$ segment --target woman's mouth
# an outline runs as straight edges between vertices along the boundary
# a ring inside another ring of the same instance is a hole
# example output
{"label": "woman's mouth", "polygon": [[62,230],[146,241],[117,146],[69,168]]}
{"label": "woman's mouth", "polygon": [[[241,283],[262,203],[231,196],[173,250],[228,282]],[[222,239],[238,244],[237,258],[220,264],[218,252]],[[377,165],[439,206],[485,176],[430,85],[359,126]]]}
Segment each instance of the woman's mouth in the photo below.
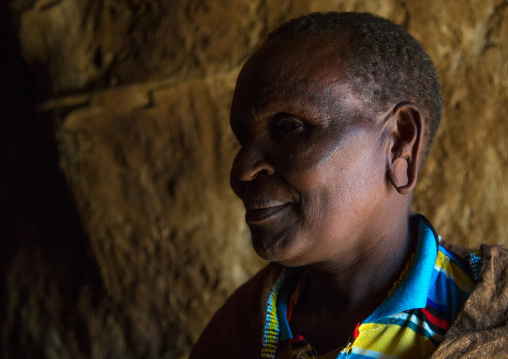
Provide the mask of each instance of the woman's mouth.
{"label": "woman's mouth", "polygon": [[275,215],[285,208],[289,204],[285,203],[275,203],[270,205],[246,207],[247,211],[246,212],[245,219],[247,223],[259,222]]}

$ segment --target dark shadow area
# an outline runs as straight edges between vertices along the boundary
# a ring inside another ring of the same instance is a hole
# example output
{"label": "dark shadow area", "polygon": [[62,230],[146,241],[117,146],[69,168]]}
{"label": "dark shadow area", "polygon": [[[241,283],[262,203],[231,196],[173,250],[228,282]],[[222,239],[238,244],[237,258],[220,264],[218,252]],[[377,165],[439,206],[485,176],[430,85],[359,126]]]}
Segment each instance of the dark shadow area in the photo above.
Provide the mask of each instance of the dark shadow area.
{"label": "dark shadow area", "polygon": [[[1,1],[0,6],[0,261],[1,265],[0,298],[1,358],[39,358],[57,355],[46,351],[50,342],[72,340],[76,351],[86,356],[90,356],[90,343],[84,307],[91,308],[97,305],[102,294],[102,285],[97,265],[94,260],[88,239],[82,228],[80,218],[71,192],[59,167],[59,155],[50,114],[36,115],[37,92],[34,75],[22,59],[14,25],[9,15],[9,6]],[[83,291],[86,291],[86,306],[81,306]]]}

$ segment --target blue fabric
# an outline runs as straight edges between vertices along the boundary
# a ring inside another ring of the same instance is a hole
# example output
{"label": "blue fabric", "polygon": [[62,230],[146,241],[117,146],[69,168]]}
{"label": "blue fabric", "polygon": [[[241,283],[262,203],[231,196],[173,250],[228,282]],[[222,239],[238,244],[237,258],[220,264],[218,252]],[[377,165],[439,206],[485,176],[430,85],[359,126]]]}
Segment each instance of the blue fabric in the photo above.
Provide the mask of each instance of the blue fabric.
{"label": "blue fabric", "polygon": [[280,329],[280,340],[283,341],[293,338],[287,319],[287,307],[289,302],[290,296],[290,292],[287,287],[288,286],[283,286],[279,292],[279,297],[276,304],[277,318],[279,323]]}
{"label": "blue fabric", "polygon": [[462,306],[469,296],[469,292],[464,291],[455,284],[455,280],[446,276],[441,272],[437,277],[429,294],[428,302],[435,308],[444,311],[444,307],[451,316],[451,318],[455,318]]}

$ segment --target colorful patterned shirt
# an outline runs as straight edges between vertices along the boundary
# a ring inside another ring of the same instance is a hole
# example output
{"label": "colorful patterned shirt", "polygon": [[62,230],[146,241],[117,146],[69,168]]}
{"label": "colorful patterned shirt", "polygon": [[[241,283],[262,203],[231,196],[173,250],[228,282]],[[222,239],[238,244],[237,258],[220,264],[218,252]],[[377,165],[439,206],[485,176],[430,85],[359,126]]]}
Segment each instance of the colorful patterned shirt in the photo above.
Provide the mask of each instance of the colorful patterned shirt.
{"label": "colorful patterned shirt", "polygon": [[[406,274],[384,302],[367,318],[358,324],[348,343],[329,353],[320,356],[320,358],[420,358],[432,353],[443,339],[445,333],[467,299],[475,284],[472,271],[468,262],[442,246],[439,237],[424,216],[414,215],[413,220],[417,229],[417,246],[411,266]],[[269,298],[266,323],[263,340],[262,358],[274,358],[278,346],[291,344],[292,358],[318,358],[311,346],[300,336],[292,334],[288,319],[296,302],[300,285],[293,293],[286,293],[281,289],[292,269],[285,268],[273,287]],[[478,266],[482,259],[478,257],[479,252],[475,252],[469,259],[471,266]]]}

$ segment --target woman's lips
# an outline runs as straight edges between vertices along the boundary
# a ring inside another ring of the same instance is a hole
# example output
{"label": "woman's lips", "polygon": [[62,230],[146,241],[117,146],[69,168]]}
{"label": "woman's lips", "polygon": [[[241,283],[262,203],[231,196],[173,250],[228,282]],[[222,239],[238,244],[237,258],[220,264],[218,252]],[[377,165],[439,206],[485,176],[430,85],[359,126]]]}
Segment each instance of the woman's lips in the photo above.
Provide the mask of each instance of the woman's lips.
{"label": "woman's lips", "polygon": [[280,204],[276,204],[269,206],[264,206],[260,208],[256,207],[247,208],[245,219],[247,223],[258,222],[273,216],[278,213],[285,208],[289,204],[284,203]]}

